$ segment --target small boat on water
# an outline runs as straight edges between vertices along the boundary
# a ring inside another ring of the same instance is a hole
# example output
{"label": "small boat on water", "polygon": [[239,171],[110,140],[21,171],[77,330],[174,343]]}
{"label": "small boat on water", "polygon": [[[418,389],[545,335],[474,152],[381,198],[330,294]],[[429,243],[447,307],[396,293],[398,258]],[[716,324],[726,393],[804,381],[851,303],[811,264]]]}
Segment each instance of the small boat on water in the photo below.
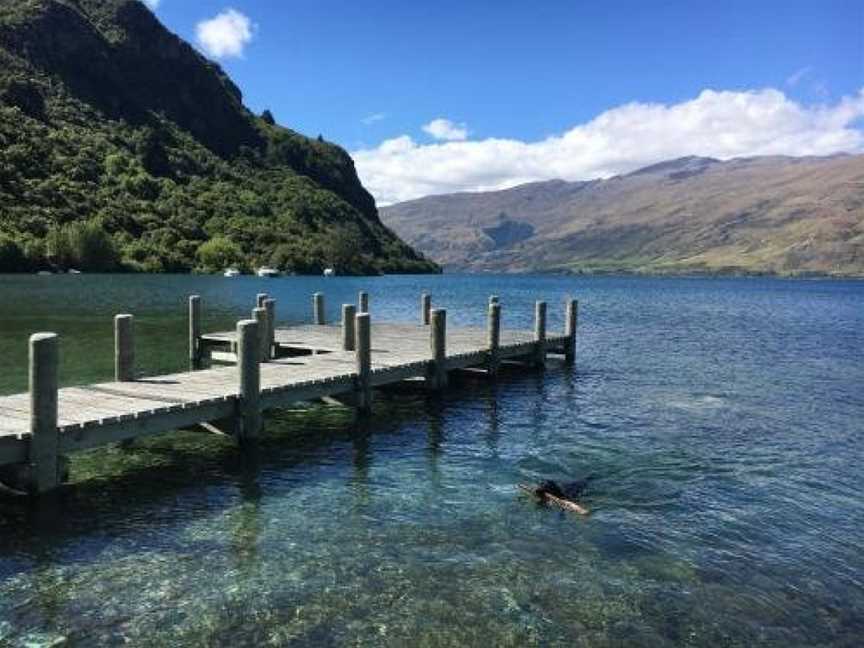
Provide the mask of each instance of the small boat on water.
{"label": "small boat on water", "polygon": [[238,269],[234,268],[229,268],[224,271],[223,276],[226,277],[236,277],[240,275],[241,273]]}
{"label": "small boat on water", "polygon": [[258,277],[273,278],[277,277],[281,274],[278,270],[265,266],[257,269],[256,273]]}
{"label": "small boat on water", "polygon": [[82,274],[82,272],[76,269],[70,269],[66,272],[69,274],[74,275],[78,275]]}
{"label": "small boat on water", "polygon": [[333,268],[325,268],[323,272],[323,276],[327,277],[331,277],[336,275],[335,269]]}

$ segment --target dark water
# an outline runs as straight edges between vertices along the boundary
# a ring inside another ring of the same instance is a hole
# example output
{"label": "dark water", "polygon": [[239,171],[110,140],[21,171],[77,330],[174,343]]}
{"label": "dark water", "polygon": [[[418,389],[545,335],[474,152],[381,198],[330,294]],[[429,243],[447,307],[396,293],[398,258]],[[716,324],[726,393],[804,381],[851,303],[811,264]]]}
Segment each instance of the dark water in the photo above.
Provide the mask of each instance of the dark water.
{"label": "dark water", "polygon": [[[534,298],[550,301],[550,326],[562,325],[562,298],[573,294],[582,300],[577,369],[573,372],[552,361],[547,371],[458,383],[440,399],[409,393],[378,396],[372,419],[354,424],[349,412],[329,407],[270,415],[260,457],[241,457],[229,441],[188,433],[153,439],[129,451],[108,448],[72,459],[73,488],[56,518],[28,514],[7,502],[0,504],[0,645],[283,645],[296,645],[860,646],[864,635],[864,392],[864,283],[816,281],[486,277],[261,280],[248,278],[74,276],[0,278],[0,392],[24,389],[27,334],[50,329],[62,334],[63,380],[67,384],[108,377],[111,372],[111,315],[122,310],[136,314],[140,363],[150,373],[180,369],[184,363],[185,294],[202,293],[209,327],[224,327],[249,310],[254,294],[264,287],[276,297],[281,317],[296,321],[308,318],[313,290],[325,290],[331,316],[362,287],[371,291],[373,318],[415,320],[420,290],[429,289],[454,323],[482,324],[488,294],[502,297],[505,326],[529,326]],[[596,475],[584,501],[594,512],[586,519],[539,507],[516,494],[514,484],[545,478],[574,478]]]}

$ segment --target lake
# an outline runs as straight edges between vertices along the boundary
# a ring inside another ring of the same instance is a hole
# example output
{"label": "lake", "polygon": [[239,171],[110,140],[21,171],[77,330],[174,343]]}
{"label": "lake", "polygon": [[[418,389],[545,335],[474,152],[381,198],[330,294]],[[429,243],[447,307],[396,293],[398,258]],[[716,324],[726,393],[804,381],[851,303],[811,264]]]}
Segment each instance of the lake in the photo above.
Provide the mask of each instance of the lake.
{"label": "lake", "polygon": [[[347,409],[318,406],[269,414],[259,456],[242,456],[229,440],[187,432],[73,456],[71,487],[57,516],[33,515],[7,499],[0,501],[0,645],[257,645],[704,646],[859,646],[864,627],[864,282],[755,279],[593,278],[459,275],[371,278],[85,276],[0,276],[0,393],[26,390],[27,335],[46,329],[61,334],[61,379],[64,385],[111,378],[113,314],[135,314],[139,366],[150,374],[185,368],[186,295],[202,294],[206,329],[226,328],[249,313],[257,291],[274,295],[281,323],[309,320],[312,292],[324,291],[330,319],[362,289],[370,291],[373,326],[376,319],[417,321],[420,292],[428,289],[453,325],[484,325],[488,295],[501,296],[504,326],[530,328],[535,298],[548,300],[550,328],[563,326],[563,299],[572,295],[581,301],[576,368],[551,359],[545,371],[507,373],[496,382],[466,377],[440,397],[413,392],[377,394],[372,418],[356,422]],[[586,519],[537,505],[516,492],[517,483],[593,476],[584,502],[593,512]]]}

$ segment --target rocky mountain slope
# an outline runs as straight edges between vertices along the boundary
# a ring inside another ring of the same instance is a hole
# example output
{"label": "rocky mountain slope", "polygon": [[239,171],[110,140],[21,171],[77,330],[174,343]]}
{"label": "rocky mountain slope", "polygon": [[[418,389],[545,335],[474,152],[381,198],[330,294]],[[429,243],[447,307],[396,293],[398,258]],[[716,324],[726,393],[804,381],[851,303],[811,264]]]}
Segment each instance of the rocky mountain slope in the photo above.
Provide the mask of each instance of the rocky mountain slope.
{"label": "rocky mountain slope", "polygon": [[587,182],[552,181],[529,184],[502,191],[433,196],[382,208],[382,219],[407,241],[450,269],[527,272],[532,271],[588,272],[623,271],[661,273],[748,273],[864,275],[864,156],[838,155],[822,158],[758,157],[725,161],[692,157],[669,161],[622,176]]}
{"label": "rocky mountain slope", "polygon": [[0,271],[75,265],[95,270],[130,269],[153,271],[213,270],[226,263],[245,266],[268,264],[299,272],[319,272],[323,266],[337,265],[342,272],[437,271],[436,266],[416,253],[380,223],[373,197],[360,185],[351,158],[340,147],[277,126],[269,112],[257,117],[243,106],[241,92],[218,66],[172,33],[138,0],[0,0]]}

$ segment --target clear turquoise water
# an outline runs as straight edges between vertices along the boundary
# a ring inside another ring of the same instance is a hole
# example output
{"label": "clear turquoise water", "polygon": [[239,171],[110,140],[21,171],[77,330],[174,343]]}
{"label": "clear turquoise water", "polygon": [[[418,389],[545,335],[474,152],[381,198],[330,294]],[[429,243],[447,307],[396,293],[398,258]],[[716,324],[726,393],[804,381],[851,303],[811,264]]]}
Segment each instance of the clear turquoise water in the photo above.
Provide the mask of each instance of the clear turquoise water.
{"label": "clear turquoise water", "polygon": [[[48,329],[62,334],[62,379],[67,385],[111,376],[111,315],[125,310],[136,314],[140,364],[150,373],[180,369],[185,364],[185,295],[203,294],[208,328],[223,328],[248,312],[255,293],[265,289],[276,297],[283,322],[307,319],[314,290],[325,291],[331,317],[362,288],[371,291],[373,318],[414,320],[421,290],[429,290],[455,324],[482,324],[488,294],[501,295],[506,326],[528,326],[535,297],[550,301],[550,325],[561,327],[565,295],[582,300],[578,364],[574,372],[553,361],[545,372],[458,382],[441,398],[405,393],[378,396],[373,418],[356,424],[348,412],[331,408],[272,413],[259,457],[241,457],[229,441],[188,433],[153,439],[129,451],[107,449],[74,457],[71,488],[57,516],[30,514],[7,500],[0,502],[0,645],[278,645],[859,646],[864,635],[864,351],[864,282],[462,276],[269,280],[198,277],[0,277],[0,393],[24,389],[27,334]],[[585,501],[594,513],[586,519],[539,507],[515,493],[514,484],[545,478],[573,478],[596,474]]]}

